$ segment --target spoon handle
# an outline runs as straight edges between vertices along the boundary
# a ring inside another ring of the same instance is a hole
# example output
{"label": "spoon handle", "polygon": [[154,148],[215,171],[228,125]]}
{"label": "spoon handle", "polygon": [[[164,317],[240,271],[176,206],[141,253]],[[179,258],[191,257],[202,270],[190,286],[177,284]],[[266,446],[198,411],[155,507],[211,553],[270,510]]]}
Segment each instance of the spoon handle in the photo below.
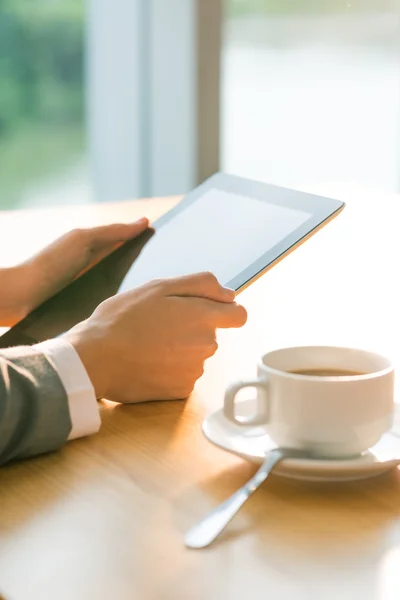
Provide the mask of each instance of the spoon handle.
{"label": "spoon handle", "polygon": [[185,545],[190,548],[204,548],[213,542],[217,536],[221,533],[247,500],[258,488],[266,479],[274,467],[285,456],[278,448],[270,451],[260,468],[249,481],[229,498],[217,507],[188,531],[185,536]]}

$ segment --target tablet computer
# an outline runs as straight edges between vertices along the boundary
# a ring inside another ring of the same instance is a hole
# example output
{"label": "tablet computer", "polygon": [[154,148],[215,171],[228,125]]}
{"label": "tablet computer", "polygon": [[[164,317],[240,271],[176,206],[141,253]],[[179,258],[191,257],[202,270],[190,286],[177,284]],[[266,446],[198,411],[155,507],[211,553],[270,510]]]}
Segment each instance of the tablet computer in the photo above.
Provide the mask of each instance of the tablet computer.
{"label": "tablet computer", "polygon": [[174,277],[202,271],[212,271],[221,283],[240,292],[256,279],[337,215],[344,207],[344,202],[250,180],[227,174],[217,173],[191,192],[175,207],[155,222],[152,227],[137,238],[125,244],[40,306],[0,338],[0,347],[21,344],[32,344],[59,335],[90,315],[99,303],[112,295],[126,291],[156,278]]}

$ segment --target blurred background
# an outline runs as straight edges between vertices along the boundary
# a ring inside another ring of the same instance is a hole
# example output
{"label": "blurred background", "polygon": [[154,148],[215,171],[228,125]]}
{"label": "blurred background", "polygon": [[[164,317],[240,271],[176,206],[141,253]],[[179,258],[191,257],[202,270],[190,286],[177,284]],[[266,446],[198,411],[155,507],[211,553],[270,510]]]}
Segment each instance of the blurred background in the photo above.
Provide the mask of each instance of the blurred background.
{"label": "blurred background", "polygon": [[400,0],[159,0],[0,0],[0,209],[116,200],[123,198],[184,193],[215,171],[221,170],[282,185],[305,188],[315,186],[328,194],[333,185],[353,185],[400,193]]}

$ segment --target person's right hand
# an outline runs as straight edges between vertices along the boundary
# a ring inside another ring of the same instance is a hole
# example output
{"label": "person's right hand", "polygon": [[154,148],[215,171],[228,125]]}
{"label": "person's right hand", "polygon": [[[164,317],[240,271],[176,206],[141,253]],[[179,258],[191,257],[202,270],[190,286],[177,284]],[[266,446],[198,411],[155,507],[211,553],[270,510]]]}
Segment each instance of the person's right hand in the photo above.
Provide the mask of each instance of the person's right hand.
{"label": "person's right hand", "polygon": [[130,291],[107,300],[98,307],[90,318],[66,333],[64,337],[75,347],[95,388],[96,396],[119,402],[136,402],[150,400],[186,398],[192,391],[196,380],[202,375],[204,361],[217,350],[216,328],[243,327],[247,317],[245,309],[234,301],[235,292],[221,286],[211,273],[201,273],[196,275],[154,281]]}

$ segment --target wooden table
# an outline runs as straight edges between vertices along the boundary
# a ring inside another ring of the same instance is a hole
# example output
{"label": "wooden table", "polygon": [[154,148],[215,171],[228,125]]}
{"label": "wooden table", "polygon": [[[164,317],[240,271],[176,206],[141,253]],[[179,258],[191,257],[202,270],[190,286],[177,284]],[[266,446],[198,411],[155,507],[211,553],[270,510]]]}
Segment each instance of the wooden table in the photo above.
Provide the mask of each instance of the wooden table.
{"label": "wooden table", "polygon": [[[183,547],[183,533],[195,521],[240,486],[254,471],[255,467],[210,445],[200,433],[203,416],[221,406],[224,386],[233,379],[254,374],[257,357],[267,349],[288,344],[333,343],[363,346],[390,354],[400,364],[400,342],[399,327],[400,197],[353,193],[341,194],[349,203],[342,215],[240,296],[249,311],[249,321],[241,331],[223,331],[219,336],[220,350],[208,364],[194,394],[188,401],[124,406],[103,402],[101,407],[103,424],[100,434],[68,444],[61,452],[4,468],[0,472],[0,588],[7,600],[135,600],[234,600],[243,598],[285,600],[398,600],[400,596],[400,475],[398,471],[364,482],[340,484],[303,484],[272,477],[241,511],[220,541],[205,551],[189,551]],[[42,211],[0,214],[0,253],[4,264],[15,262],[69,227],[133,219],[144,212],[153,218],[176,203],[176,198]]]}

